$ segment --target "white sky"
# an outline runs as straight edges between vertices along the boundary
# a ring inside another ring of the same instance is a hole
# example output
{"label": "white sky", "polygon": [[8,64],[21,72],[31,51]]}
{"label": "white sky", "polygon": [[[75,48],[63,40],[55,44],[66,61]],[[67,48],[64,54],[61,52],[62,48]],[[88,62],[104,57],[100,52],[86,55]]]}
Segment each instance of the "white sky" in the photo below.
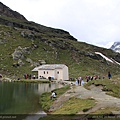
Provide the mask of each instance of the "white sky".
{"label": "white sky", "polygon": [[1,0],[2,3],[9,7],[13,10],[18,12],[26,17],[27,20],[36,22],[37,23],[50,27],[66,30],[67,31],[73,36],[80,41],[99,46],[107,48],[111,47],[111,45],[115,42],[120,41],[120,0]]}

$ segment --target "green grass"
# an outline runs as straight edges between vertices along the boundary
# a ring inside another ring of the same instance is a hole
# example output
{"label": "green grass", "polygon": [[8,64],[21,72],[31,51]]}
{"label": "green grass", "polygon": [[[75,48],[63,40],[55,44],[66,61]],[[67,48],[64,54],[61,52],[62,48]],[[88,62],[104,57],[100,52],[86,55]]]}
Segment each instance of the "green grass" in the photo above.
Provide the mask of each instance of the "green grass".
{"label": "green grass", "polygon": [[50,83],[50,81],[48,80],[31,80],[27,79],[29,80],[14,80],[14,82],[18,82],[31,83]]}
{"label": "green grass", "polygon": [[111,114],[113,110],[114,111],[120,111],[120,107],[112,107],[108,108],[109,107],[102,109],[100,109],[90,114]]}
{"label": "green grass", "polygon": [[76,97],[72,98],[64,103],[64,104],[60,109],[56,110],[53,114],[63,114],[70,115],[74,115],[79,112],[82,111],[86,112],[87,111],[94,106],[95,106],[95,100],[91,99],[83,99],[75,98]]}
{"label": "green grass", "polygon": [[[53,104],[54,100],[50,100],[51,92],[46,92],[48,93],[43,93],[40,98],[40,102],[42,107],[44,110],[44,111],[48,112],[48,110],[49,110],[51,105]],[[53,90],[57,93],[57,97],[58,97],[66,92],[69,88],[69,86],[67,86]]]}
{"label": "green grass", "polygon": [[[0,37],[0,41],[5,41],[5,43],[4,44],[0,44],[0,73],[7,76],[7,77],[11,77],[16,76],[16,80],[18,77],[22,79],[24,74],[34,74],[34,73],[30,71],[35,67],[26,61],[27,58],[30,58],[33,62],[37,62],[40,60],[44,60],[48,64],[65,64],[68,66],[69,70],[69,77],[72,78],[76,78],[80,76],[84,77],[87,75],[98,75],[103,76],[107,75],[107,72],[110,71],[114,74],[119,75],[120,73],[120,68],[118,65],[112,64],[102,59],[102,58],[98,59],[98,56],[96,57],[94,52],[98,51],[103,53],[109,57],[113,58],[118,55],[118,54],[110,50],[109,50],[95,46],[69,39],[70,35],[66,32],[61,31],[63,30],[54,29],[40,25],[33,23],[35,22],[30,22],[22,21],[15,19],[3,17],[1,16],[0,18],[2,18],[6,20],[15,22],[27,27],[34,28],[33,30],[20,28],[14,29],[16,28],[8,26],[10,27],[4,25],[0,25],[0,32],[1,36]],[[30,51],[29,55],[26,53],[22,54],[24,55],[24,59],[21,61],[25,64],[22,66],[17,67],[17,68],[13,67],[13,64],[17,64],[18,60],[13,60],[12,55],[12,54],[19,45],[22,48],[29,47]],[[33,39],[28,37],[31,32],[35,36]],[[21,32],[24,32],[28,36],[26,37],[22,37]],[[91,54],[97,58],[92,58],[92,57],[88,55]],[[39,46],[36,48],[33,47],[33,44]]]}
{"label": "green grass", "polygon": [[47,114],[49,115],[47,116],[39,119],[41,120],[45,120],[43,119],[50,120],[57,120],[66,119],[64,120],[77,119],[75,118],[82,116],[80,117],[84,117],[84,115],[79,115],[77,116],[76,114],[81,111],[84,111],[85,112],[92,108],[94,105],[95,107],[95,100],[91,99],[83,99],[72,97],[74,98],[72,98],[65,102],[63,106],[62,107],[51,114]]}

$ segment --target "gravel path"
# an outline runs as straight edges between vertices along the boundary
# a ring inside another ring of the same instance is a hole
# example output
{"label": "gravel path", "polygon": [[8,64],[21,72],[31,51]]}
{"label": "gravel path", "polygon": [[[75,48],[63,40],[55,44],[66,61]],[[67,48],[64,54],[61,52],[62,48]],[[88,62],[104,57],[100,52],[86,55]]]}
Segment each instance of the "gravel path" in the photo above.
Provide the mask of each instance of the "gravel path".
{"label": "gravel path", "polygon": [[[87,114],[95,111],[99,109],[103,109],[107,107],[120,107],[120,99],[118,98],[107,95],[106,93],[101,90],[103,88],[100,86],[94,87],[96,86],[91,86],[91,90],[88,90],[86,89],[82,86],[75,86],[74,90],[73,88],[65,93],[55,100],[55,101],[51,107],[49,111],[50,112],[52,112],[61,107],[65,101],[69,100],[70,98],[76,96],[78,98],[84,99],[91,98],[95,99],[97,101],[97,105],[93,107],[93,108],[86,112],[84,112],[84,114]],[[115,113],[120,114],[120,111],[114,111]],[[78,114],[83,114],[83,112],[80,111]]]}
{"label": "gravel path", "polygon": [[[83,99],[92,98],[96,100],[97,101],[97,105],[93,107],[93,108],[86,112],[86,114],[93,112],[94,112],[99,109],[103,109],[107,107],[120,107],[120,99],[118,98],[107,95],[106,93],[102,91],[100,87],[97,87],[93,86],[91,90],[88,90],[81,86],[76,88],[76,92],[79,92],[80,94],[80,95],[76,97]],[[117,115],[118,113],[119,112],[120,115],[120,111],[118,111],[117,110]]]}

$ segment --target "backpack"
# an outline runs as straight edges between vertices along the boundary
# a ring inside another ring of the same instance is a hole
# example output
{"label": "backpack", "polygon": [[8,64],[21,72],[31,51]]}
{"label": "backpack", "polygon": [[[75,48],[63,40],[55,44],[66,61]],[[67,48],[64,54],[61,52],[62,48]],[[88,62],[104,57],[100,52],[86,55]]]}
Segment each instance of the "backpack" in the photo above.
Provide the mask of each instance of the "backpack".
{"label": "backpack", "polygon": [[56,91],[55,94],[56,95],[57,95]]}

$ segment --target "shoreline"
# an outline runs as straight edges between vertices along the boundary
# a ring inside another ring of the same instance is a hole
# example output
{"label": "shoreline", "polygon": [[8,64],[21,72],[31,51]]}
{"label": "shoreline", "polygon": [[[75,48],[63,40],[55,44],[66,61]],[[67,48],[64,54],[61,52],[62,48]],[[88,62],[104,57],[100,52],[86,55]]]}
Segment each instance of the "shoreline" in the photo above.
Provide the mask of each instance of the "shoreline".
{"label": "shoreline", "polygon": [[28,115],[24,120],[40,120],[38,119],[46,116],[47,116],[47,113],[43,111],[38,111],[37,113],[29,114]]}

